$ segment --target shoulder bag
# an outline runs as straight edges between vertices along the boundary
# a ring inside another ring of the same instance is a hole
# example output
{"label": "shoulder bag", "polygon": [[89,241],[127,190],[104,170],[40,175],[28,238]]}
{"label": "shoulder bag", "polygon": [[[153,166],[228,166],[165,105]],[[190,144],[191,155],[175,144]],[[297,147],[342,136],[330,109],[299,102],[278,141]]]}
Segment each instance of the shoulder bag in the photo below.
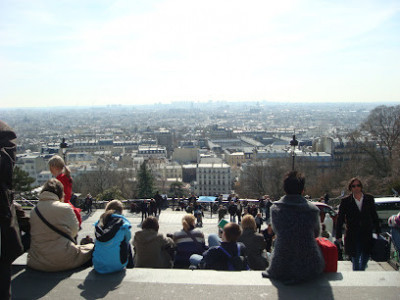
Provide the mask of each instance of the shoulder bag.
{"label": "shoulder bag", "polygon": [[60,235],[66,238],[72,242],[72,243],[76,244],[76,241],[71,237],[67,234],[58,229],[47,221],[40,212],[36,206],[34,210],[41,220],[51,229]]}

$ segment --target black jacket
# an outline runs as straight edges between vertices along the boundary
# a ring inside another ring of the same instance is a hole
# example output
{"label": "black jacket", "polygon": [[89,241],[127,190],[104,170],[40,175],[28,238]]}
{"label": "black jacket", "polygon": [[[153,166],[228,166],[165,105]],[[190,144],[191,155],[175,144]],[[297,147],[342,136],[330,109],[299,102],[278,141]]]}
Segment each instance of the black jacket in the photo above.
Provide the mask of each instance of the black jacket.
{"label": "black jacket", "polygon": [[346,229],[344,241],[346,253],[351,256],[355,256],[356,252],[356,244],[358,240],[361,243],[363,251],[370,253],[373,245],[372,233],[374,228],[376,233],[380,233],[379,221],[375,206],[374,197],[368,194],[364,194],[361,212],[359,209],[352,195],[343,198],[339,207],[339,213],[336,228],[336,237],[337,239],[342,237],[342,228],[344,223],[346,223]]}
{"label": "black jacket", "polygon": [[[203,253],[203,263],[205,263],[205,269],[224,270],[229,270],[228,262],[229,260],[228,256],[221,250],[219,246],[214,246],[209,249]],[[247,257],[246,248],[243,243],[237,242],[239,243],[231,242],[222,242],[221,245],[231,256],[238,256],[238,246],[239,244],[240,254],[244,259],[244,265],[248,266],[247,265]],[[247,270],[247,268],[243,266],[242,270]]]}

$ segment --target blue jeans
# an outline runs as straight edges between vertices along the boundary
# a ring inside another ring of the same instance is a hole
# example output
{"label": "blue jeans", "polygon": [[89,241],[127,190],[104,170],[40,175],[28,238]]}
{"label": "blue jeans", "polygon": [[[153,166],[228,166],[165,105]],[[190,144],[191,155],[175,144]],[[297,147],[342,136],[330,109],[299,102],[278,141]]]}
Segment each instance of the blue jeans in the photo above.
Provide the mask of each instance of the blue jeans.
{"label": "blue jeans", "polygon": [[364,271],[367,265],[370,255],[363,250],[362,247],[361,243],[362,242],[358,241],[356,243],[356,254],[355,256],[351,258],[353,265],[353,271]]}
{"label": "blue jeans", "polygon": [[[221,244],[221,240],[218,236],[217,234],[210,234],[208,238],[208,243],[209,247],[218,246],[222,245]],[[198,254],[192,254],[189,259],[191,265],[193,265],[198,266],[202,260],[203,258],[203,256]]]}
{"label": "blue jeans", "polygon": [[392,241],[397,251],[400,251],[400,228],[394,227],[392,228],[391,229]]}

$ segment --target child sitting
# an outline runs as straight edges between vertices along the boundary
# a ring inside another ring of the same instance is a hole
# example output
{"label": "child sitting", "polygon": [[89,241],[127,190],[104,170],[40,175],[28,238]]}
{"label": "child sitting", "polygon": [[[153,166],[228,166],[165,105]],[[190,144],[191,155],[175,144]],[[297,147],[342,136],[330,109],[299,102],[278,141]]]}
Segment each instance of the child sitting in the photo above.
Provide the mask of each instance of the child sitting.
{"label": "child sitting", "polygon": [[119,271],[127,267],[133,267],[133,261],[131,248],[130,244],[131,234],[130,230],[131,226],[130,222],[122,215],[123,206],[120,200],[112,200],[106,205],[105,212],[100,217],[99,221],[95,223],[95,233],[96,239],[95,244],[95,248],[92,259],[94,268],[97,272],[104,274]]}
{"label": "child sitting", "polygon": [[243,243],[237,242],[237,241],[241,234],[241,227],[237,224],[232,222],[225,225],[223,229],[222,240],[221,245],[214,246],[210,245],[210,249],[203,253],[203,256],[195,254],[190,257],[190,261],[192,265],[197,266],[204,267],[205,269],[224,270],[237,271],[249,269],[247,261],[246,248]]}

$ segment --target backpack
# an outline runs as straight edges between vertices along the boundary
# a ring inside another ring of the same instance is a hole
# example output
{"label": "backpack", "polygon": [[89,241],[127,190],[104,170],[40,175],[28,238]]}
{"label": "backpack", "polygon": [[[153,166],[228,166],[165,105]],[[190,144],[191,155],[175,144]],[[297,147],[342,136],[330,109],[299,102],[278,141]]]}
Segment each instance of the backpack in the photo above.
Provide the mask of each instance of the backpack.
{"label": "backpack", "polygon": [[249,270],[249,267],[246,261],[245,257],[240,255],[240,247],[238,243],[237,245],[237,251],[238,251],[236,256],[233,256],[230,254],[221,246],[218,247],[220,250],[228,256],[228,270],[230,271],[234,271]]}

